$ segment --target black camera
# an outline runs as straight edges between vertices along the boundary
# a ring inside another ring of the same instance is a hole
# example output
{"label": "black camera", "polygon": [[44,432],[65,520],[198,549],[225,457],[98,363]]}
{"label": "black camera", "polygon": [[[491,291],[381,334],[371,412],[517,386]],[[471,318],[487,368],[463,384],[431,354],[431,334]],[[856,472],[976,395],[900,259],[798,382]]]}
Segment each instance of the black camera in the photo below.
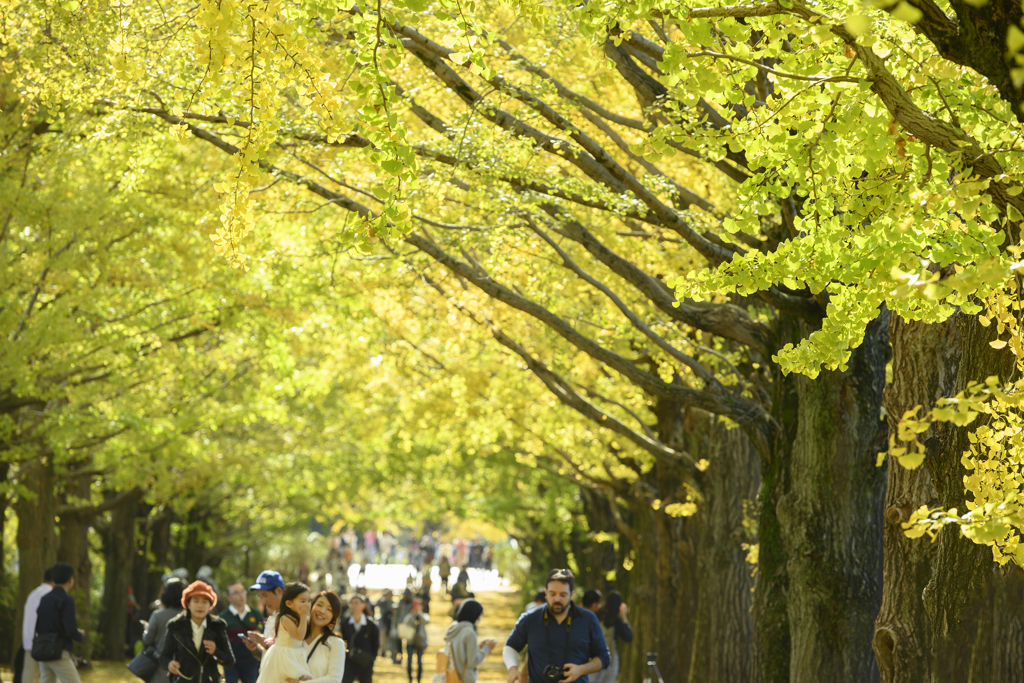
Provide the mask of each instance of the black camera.
{"label": "black camera", "polygon": [[658,655],[657,653],[648,652],[646,655],[646,665],[651,666],[656,665]]}
{"label": "black camera", "polygon": [[561,681],[565,676],[563,669],[563,665],[548,665],[544,670],[543,674],[546,679],[553,682]]}

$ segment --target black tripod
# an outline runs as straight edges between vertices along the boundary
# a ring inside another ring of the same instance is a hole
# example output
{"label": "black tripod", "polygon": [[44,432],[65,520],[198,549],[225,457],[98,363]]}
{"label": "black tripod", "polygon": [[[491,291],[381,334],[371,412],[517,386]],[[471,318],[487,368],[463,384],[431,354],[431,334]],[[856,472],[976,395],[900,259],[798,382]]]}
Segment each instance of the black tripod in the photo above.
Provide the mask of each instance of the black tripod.
{"label": "black tripod", "polygon": [[647,673],[643,683],[652,683],[653,677],[656,677],[657,683],[664,683],[664,680],[657,665],[657,660],[658,654],[649,652],[646,655]]}

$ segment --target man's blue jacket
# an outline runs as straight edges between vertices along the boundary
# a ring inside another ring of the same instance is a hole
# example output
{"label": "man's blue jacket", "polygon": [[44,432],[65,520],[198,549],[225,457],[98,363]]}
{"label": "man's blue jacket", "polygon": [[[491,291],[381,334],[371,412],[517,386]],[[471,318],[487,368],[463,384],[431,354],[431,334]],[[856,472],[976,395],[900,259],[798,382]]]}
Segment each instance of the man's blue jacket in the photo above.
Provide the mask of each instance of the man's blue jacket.
{"label": "man's blue jacket", "polygon": [[[585,664],[595,657],[599,657],[603,668],[610,666],[610,654],[599,621],[593,613],[570,603],[568,616],[562,624],[558,623],[545,604],[521,615],[505,644],[519,652],[529,645],[528,666],[529,683],[551,683],[543,674],[548,665]],[[578,681],[588,683],[588,676],[581,676]]]}

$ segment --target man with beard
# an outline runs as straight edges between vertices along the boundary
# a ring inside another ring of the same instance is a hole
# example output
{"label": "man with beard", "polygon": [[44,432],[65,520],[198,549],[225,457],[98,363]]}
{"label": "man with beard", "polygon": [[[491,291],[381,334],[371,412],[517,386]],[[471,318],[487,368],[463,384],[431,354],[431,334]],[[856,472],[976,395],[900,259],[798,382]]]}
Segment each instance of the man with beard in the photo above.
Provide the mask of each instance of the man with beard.
{"label": "man with beard", "polygon": [[521,615],[506,643],[503,652],[503,660],[508,670],[507,683],[520,683],[518,662],[520,651],[529,646],[527,670],[528,680],[521,683],[588,683],[588,675],[608,667],[610,663],[609,651],[599,622],[594,613],[577,607],[571,599],[575,584],[574,576],[569,569],[555,569],[548,573],[545,586],[546,606],[542,609],[535,609]]}

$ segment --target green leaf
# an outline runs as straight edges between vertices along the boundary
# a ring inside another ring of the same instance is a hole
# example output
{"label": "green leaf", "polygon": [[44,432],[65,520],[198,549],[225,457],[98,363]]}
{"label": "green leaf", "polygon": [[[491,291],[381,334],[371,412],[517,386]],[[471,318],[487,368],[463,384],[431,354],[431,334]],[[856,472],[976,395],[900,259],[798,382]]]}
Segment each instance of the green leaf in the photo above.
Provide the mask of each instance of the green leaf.
{"label": "green leaf", "polygon": [[911,5],[905,0],[901,0],[897,6],[891,12],[892,16],[900,20],[905,21],[911,24],[916,24],[923,17],[923,12],[919,9]]}
{"label": "green leaf", "polygon": [[865,34],[869,31],[872,22],[867,16],[860,14],[849,15],[844,23],[846,28],[855,36],[858,37]]}

